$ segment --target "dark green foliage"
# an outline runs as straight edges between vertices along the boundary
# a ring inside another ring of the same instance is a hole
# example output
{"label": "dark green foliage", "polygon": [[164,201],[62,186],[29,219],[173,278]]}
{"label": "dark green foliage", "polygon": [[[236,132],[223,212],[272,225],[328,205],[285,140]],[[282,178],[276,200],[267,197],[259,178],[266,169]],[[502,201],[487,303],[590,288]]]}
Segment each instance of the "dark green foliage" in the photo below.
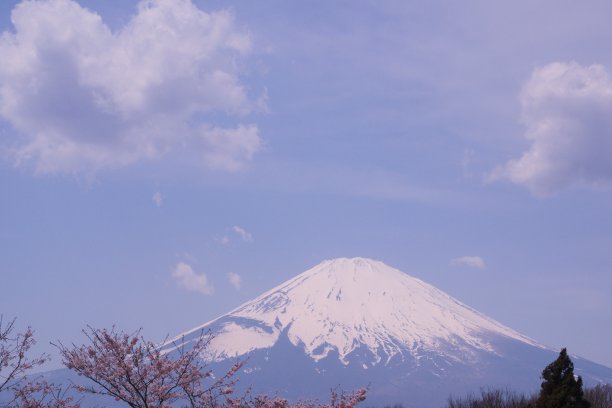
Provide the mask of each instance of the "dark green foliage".
{"label": "dark green foliage", "polygon": [[590,408],[590,403],[583,398],[582,381],[581,377],[575,377],[573,364],[567,353],[565,348],[561,350],[558,358],[544,369],[542,373],[542,380],[540,394],[536,402],[536,408]]}
{"label": "dark green foliage", "polygon": [[492,389],[490,390],[481,390],[481,395],[479,396],[470,395],[464,398],[458,399],[449,398],[447,408],[533,408],[535,399],[535,397],[528,397],[524,395],[515,393],[507,390]]}

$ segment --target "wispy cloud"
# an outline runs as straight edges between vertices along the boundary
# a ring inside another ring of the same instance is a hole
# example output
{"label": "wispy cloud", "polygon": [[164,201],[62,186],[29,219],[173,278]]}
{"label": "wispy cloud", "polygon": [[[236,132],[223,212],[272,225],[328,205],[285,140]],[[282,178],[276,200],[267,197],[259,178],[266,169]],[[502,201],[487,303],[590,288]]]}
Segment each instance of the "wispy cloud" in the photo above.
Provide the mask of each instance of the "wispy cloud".
{"label": "wispy cloud", "polygon": [[279,160],[260,165],[258,176],[251,179],[253,183],[266,183],[284,191],[304,193],[321,192],[334,194],[404,202],[416,202],[442,206],[453,205],[461,205],[470,202],[469,196],[461,192],[444,188],[433,188],[417,182],[406,174],[381,168],[356,165],[349,166],[345,163],[337,163],[312,166],[302,162],[291,162]]}
{"label": "wispy cloud", "polygon": [[575,185],[600,187],[612,185],[612,90],[612,79],[604,66],[600,65],[582,66],[576,63],[561,63],[557,62],[536,69],[525,85],[521,94],[522,119],[527,128],[525,136],[531,143],[530,147],[520,158],[512,160],[494,170],[489,176],[489,180],[505,179],[528,188],[536,195],[545,196]]}
{"label": "wispy cloud", "polygon": [[188,290],[198,292],[207,295],[213,294],[213,287],[209,284],[207,276],[204,274],[199,274],[194,271],[191,265],[184,262],[178,262],[173,269],[172,275],[177,281],[180,286]]}
{"label": "wispy cloud", "polygon": [[474,150],[470,148],[465,148],[463,154],[461,161],[461,165],[463,176],[467,178],[472,178],[473,174],[470,167],[471,167],[474,156]]}
{"label": "wispy cloud", "polygon": [[450,261],[450,264],[454,266],[466,266],[472,268],[481,269],[485,269],[486,267],[485,261],[479,256],[464,256],[455,258]]}
{"label": "wispy cloud", "polygon": [[154,202],[157,207],[159,207],[161,206],[163,202],[163,198],[162,194],[158,191],[154,193],[152,197],[152,201]]}
{"label": "wispy cloud", "polygon": [[243,228],[239,226],[233,226],[232,229],[236,234],[238,234],[243,241],[249,242],[253,241],[253,237],[251,233],[247,231]]}
{"label": "wispy cloud", "polygon": [[234,286],[235,289],[239,290],[241,286],[241,276],[238,274],[233,272],[229,272],[228,275],[228,279],[231,285]]}
{"label": "wispy cloud", "polygon": [[[247,114],[262,110],[262,100],[248,96],[241,81],[238,62],[252,50],[249,33],[236,27],[232,13],[225,11],[206,13],[188,0],[142,0],[134,17],[118,30],[111,30],[98,15],[70,0],[60,1],[22,2],[14,8],[11,18],[15,32],[3,32],[0,41],[0,53],[3,57],[0,66],[0,115],[17,130],[20,138],[11,153],[17,164],[32,163],[38,173],[90,173],[103,168],[116,168],[142,160],[156,159],[171,151],[189,152],[197,155],[197,160],[212,168],[230,171],[240,170],[260,149],[262,144],[257,124],[243,122]],[[219,112],[224,115],[223,126],[196,119],[210,112]]]}

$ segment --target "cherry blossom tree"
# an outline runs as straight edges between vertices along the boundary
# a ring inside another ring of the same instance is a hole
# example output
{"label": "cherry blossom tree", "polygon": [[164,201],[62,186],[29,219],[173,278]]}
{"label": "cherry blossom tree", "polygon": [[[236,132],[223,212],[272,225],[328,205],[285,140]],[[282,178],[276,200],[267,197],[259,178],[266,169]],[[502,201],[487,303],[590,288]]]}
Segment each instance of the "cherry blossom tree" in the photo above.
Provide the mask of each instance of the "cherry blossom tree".
{"label": "cherry blossom tree", "polygon": [[32,368],[43,364],[48,360],[48,356],[44,354],[38,357],[30,358],[26,355],[35,343],[32,330],[29,326],[24,333],[14,333],[16,319],[12,319],[7,323],[4,322],[3,316],[0,316],[0,392],[14,386],[23,381],[24,375]]}
{"label": "cherry blossom tree", "polygon": [[[366,389],[361,389],[351,394],[332,390],[330,402],[323,404],[316,401],[289,402],[285,399],[263,395],[252,397],[248,392],[240,397],[233,397],[233,388],[236,382],[235,375],[245,362],[238,362],[221,376],[215,376],[201,357],[213,337],[203,334],[191,342],[181,341],[163,349],[153,343],[142,338],[139,331],[133,334],[128,334],[112,329],[96,329],[89,327],[83,331],[90,341],[86,345],[66,347],[59,342],[58,346],[64,365],[91,381],[75,387],[82,393],[108,396],[135,408],[168,408],[176,405],[203,408],[353,408],[365,399]],[[30,379],[25,376],[30,370],[48,361],[47,354],[31,359],[27,354],[35,343],[33,332],[29,327],[23,334],[14,334],[15,319],[4,324],[0,315],[0,391],[7,391],[9,403],[0,407],[17,408],[80,408],[80,403],[67,395],[70,389],[50,383],[41,377]]]}
{"label": "cherry blossom tree", "polygon": [[0,315],[0,393],[4,392],[8,401],[4,406],[0,401],[0,406],[28,408],[78,408],[80,404],[73,402],[72,398],[66,396],[67,389],[48,382],[40,377],[27,377],[28,373],[34,368],[42,365],[49,360],[49,356],[45,354],[32,358],[27,355],[35,342],[33,331],[29,326],[24,333],[15,333],[15,319],[5,322],[2,315]]}
{"label": "cherry blossom tree", "polygon": [[331,403],[322,405],[325,408],[353,408],[357,405],[362,402],[366,399],[367,390],[365,388],[361,388],[356,391],[350,394],[343,391],[339,393],[333,389],[330,402]]}
{"label": "cherry blossom tree", "polygon": [[128,334],[111,329],[96,329],[89,327],[84,332],[89,340],[88,345],[65,347],[60,343],[58,347],[62,356],[64,365],[90,380],[92,385],[80,385],[76,388],[83,393],[109,396],[134,408],[161,408],[173,406],[178,403],[191,407],[205,408],[221,406],[232,392],[235,382],[234,375],[243,366],[243,362],[236,363],[220,377],[215,377],[201,357],[202,353],[210,343],[211,337],[202,335],[195,342],[174,344],[171,352],[164,351],[157,345],[142,338],[139,331],[133,334]]}
{"label": "cherry blossom tree", "polygon": [[69,389],[54,384],[42,379],[38,379],[34,381],[27,381],[18,385],[13,388],[13,400],[9,405],[10,408],[80,408],[80,402],[75,402],[73,398],[66,395]]}
{"label": "cherry blossom tree", "polygon": [[227,408],[354,408],[366,399],[367,389],[361,388],[352,393],[347,393],[343,391],[339,392],[336,389],[331,391],[330,401],[327,403],[322,403],[318,401],[308,400],[304,401],[290,402],[286,399],[278,397],[270,397],[266,395],[260,395],[253,397],[248,394],[240,398],[228,398],[226,402]]}

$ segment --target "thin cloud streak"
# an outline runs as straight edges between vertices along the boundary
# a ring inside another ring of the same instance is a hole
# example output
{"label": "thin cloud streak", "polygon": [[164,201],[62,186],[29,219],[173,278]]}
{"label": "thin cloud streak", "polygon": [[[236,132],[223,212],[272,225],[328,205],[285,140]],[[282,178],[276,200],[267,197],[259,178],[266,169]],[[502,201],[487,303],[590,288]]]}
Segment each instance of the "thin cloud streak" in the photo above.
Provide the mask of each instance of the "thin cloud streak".
{"label": "thin cloud streak", "polygon": [[247,231],[243,228],[239,226],[233,226],[232,229],[235,233],[239,235],[242,240],[246,242],[251,242],[253,241],[253,237],[251,233]]}
{"label": "thin cloud streak", "polygon": [[468,267],[482,270],[486,268],[485,260],[479,256],[463,256],[461,257],[455,258],[450,261],[450,265],[455,266],[464,266]]}

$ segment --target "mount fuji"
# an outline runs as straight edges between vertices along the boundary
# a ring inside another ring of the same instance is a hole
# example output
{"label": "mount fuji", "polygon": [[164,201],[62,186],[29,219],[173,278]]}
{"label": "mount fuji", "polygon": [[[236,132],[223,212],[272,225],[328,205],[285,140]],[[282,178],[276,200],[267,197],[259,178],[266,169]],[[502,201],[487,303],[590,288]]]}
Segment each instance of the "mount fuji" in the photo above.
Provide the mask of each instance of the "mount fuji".
{"label": "mount fuji", "polygon": [[[238,360],[248,359],[239,383],[255,393],[277,394],[291,399],[306,398],[326,398],[331,388],[351,389],[368,386],[368,405],[386,405],[400,403],[407,407],[441,407],[450,395],[458,396],[487,387],[497,387],[530,392],[538,390],[541,370],[556,357],[558,352],[493,320],[428,284],[380,262],[362,258],[341,258],[324,262],[216,319],[179,335],[165,345],[166,350],[195,341],[205,332],[214,336],[204,356],[213,370],[223,369]],[[612,369],[572,355],[577,372],[587,384],[612,383]]]}

